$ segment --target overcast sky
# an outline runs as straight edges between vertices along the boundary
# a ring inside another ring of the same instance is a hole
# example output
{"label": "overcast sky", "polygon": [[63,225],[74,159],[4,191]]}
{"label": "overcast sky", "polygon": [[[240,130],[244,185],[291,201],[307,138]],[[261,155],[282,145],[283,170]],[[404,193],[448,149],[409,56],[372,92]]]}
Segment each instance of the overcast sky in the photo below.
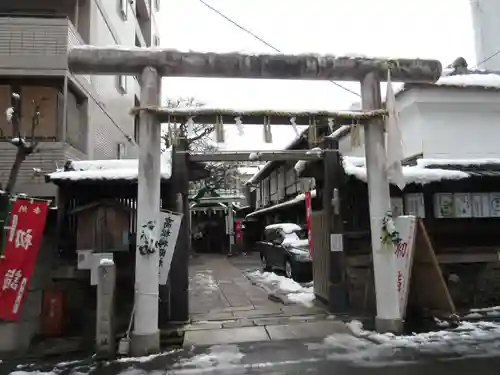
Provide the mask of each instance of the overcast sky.
{"label": "overcast sky", "polygon": [[[204,0],[224,14],[256,34],[285,53],[298,53],[309,52],[341,55],[354,53],[375,56],[436,58],[446,66],[459,56],[465,57],[471,67],[475,64],[472,24],[468,0],[234,0]],[[359,98],[329,82],[249,80],[167,78],[164,83],[163,92],[169,96],[193,96],[209,105],[229,107],[329,108],[334,109],[345,109]],[[235,51],[272,52],[270,48],[239,29],[205,6],[198,0],[162,0],[159,21],[162,47],[221,52]],[[240,148],[247,143],[249,135],[245,129],[247,137],[238,140],[231,135],[232,148]],[[288,142],[294,133],[290,129],[278,131],[281,142]],[[358,85],[354,83],[338,82],[355,91],[359,91]],[[261,138],[262,129],[254,129],[252,138]]]}

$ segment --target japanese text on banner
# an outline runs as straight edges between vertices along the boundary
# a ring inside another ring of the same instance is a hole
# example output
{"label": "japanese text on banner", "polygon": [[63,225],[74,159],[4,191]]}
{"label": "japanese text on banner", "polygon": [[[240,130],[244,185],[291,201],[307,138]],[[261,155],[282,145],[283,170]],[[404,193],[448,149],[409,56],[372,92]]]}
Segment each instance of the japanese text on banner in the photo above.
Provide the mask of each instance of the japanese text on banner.
{"label": "japanese text on banner", "polygon": [[16,320],[19,318],[20,308],[24,299],[25,293],[36,262],[37,255],[41,242],[45,225],[48,209],[48,201],[35,201],[19,199],[13,203],[11,213],[9,224],[7,231],[7,238],[4,250],[4,258],[0,263],[0,276],[2,279],[0,293],[0,319]]}

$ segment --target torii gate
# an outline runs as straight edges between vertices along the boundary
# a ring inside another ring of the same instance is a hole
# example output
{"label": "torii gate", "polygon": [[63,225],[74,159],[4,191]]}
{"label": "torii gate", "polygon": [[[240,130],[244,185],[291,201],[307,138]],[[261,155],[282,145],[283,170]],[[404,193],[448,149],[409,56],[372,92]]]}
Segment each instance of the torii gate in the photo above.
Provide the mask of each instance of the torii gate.
{"label": "torii gate", "polygon": [[[75,74],[102,74],[141,75],[141,109],[160,106],[161,76],[190,77],[319,80],[357,81],[361,83],[362,107],[365,112],[381,108],[380,82],[386,79],[387,72],[390,68],[394,82],[434,82],[441,76],[442,67],[438,60],[402,59],[387,59],[349,56],[264,54],[254,55],[231,53],[220,54],[214,53],[184,52],[166,49],[79,46],[69,51],[68,62],[69,69]],[[398,312],[398,296],[395,283],[389,270],[393,260],[392,252],[380,252],[382,244],[380,240],[383,216],[390,208],[389,185],[380,150],[384,148],[384,129],[378,115],[365,124],[365,147],[369,192],[371,233],[377,304],[377,330],[398,332],[401,324]],[[132,338],[132,354],[137,355],[158,352],[160,347],[158,324],[158,279],[159,257],[158,250],[148,256],[142,256],[136,251],[136,284],[134,330]],[[159,223],[160,197],[160,164],[161,146],[159,140],[161,136],[158,118],[151,110],[141,110],[139,134],[140,141],[137,222],[138,229],[150,220]],[[296,159],[306,158],[305,152]],[[159,234],[156,228],[154,234]]]}

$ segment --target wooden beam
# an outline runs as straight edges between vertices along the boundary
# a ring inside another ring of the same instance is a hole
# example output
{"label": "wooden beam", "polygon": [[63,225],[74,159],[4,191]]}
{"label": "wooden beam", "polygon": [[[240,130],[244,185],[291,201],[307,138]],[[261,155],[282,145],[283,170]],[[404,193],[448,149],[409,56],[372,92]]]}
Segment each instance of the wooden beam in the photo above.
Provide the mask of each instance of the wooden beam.
{"label": "wooden beam", "polygon": [[200,52],[185,52],[169,49],[130,48],[121,46],[108,47],[85,46],[73,47],[69,52],[68,60],[69,69],[75,74],[122,74],[135,75],[140,73],[145,66],[156,67],[162,76],[220,78],[244,78],[360,81],[369,73],[374,72],[377,79],[382,81],[386,79],[388,70],[390,67],[393,81],[410,82],[434,82],[441,76],[442,66],[438,60],[422,59],[397,59],[375,58],[360,56],[342,56],[307,54],[288,55],[282,54],[251,54]]}
{"label": "wooden beam", "polygon": [[224,124],[235,124],[235,117],[240,117],[243,124],[262,125],[265,117],[269,117],[272,125],[291,125],[290,119],[294,116],[296,125],[300,125],[309,126],[311,117],[328,119],[331,118],[337,122],[350,123],[354,121],[362,123],[374,118],[381,118],[387,114],[387,110],[383,109],[371,111],[344,111],[318,110],[300,111],[277,109],[278,110],[268,109],[235,109],[211,107],[189,107],[185,108],[145,107],[136,107],[131,110],[131,114],[134,115],[141,111],[146,111],[155,114],[161,123],[174,122],[182,122],[191,117],[197,124],[212,124],[216,123],[217,117],[221,117]]}
{"label": "wooden beam", "polygon": [[211,161],[215,162],[234,161],[270,161],[293,160],[318,160],[322,158],[323,154],[321,150],[287,150],[283,151],[257,151],[235,152],[230,151],[226,152],[200,153],[196,153],[190,152],[189,160],[192,162],[206,162]]}
{"label": "wooden beam", "polygon": [[351,126],[347,125],[343,125],[338,128],[331,134],[327,136],[325,136],[325,139],[328,139],[332,141],[338,141],[342,139],[344,137],[349,134],[351,130]]}

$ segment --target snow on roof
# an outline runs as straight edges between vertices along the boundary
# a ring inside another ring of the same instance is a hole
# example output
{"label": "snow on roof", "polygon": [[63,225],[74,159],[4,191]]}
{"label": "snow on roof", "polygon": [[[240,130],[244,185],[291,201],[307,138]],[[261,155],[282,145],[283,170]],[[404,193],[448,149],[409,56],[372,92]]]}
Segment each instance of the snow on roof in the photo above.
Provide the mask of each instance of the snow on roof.
{"label": "snow on roof", "polygon": [[500,89],[500,75],[495,73],[472,73],[468,74],[462,74],[442,76],[434,83],[411,83],[402,85],[394,90],[396,95],[400,93],[408,90],[414,87],[438,87],[465,88]]}
{"label": "snow on roof", "polygon": [[[403,166],[403,172],[406,182],[406,183],[425,184],[445,180],[455,180],[464,179],[470,177],[470,174],[466,172],[455,170],[435,169],[431,169],[418,165],[416,166]],[[354,177],[362,181],[367,182],[367,176],[364,158],[356,157],[347,157],[343,157],[343,166],[346,174]]]}
{"label": "snow on roof", "polygon": [[[263,208],[253,212],[246,216],[246,218],[249,218],[258,214],[274,210],[278,208],[282,208],[287,206],[296,204],[305,201],[305,193],[302,193],[291,199],[285,202],[281,203],[268,207]],[[315,189],[311,191],[311,198],[315,198],[317,195],[317,193]]]}
{"label": "snow on roof", "polygon": [[253,166],[255,167],[240,167],[238,168],[238,172],[243,175],[253,175],[258,172],[261,168],[257,166]]}
{"label": "snow on roof", "polygon": [[438,86],[466,87],[474,87],[491,88],[500,89],[500,75],[491,73],[489,74],[474,74],[454,75],[441,77],[437,82],[433,83]]}
{"label": "snow on roof", "polygon": [[[297,174],[299,174],[306,168],[307,162],[306,160],[299,160],[294,166],[294,168]],[[323,150],[319,147],[314,147],[306,154],[310,154],[314,152],[320,152]]]}
{"label": "snow on roof", "polygon": [[417,166],[424,168],[432,166],[465,166],[463,167],[472,166],[479,166],[496,165],[500,165],[500,159],[491,158],[477,159],[426,159],[422,158],[417,160]]}
{"label": "snow on roof", "polygon": [[299,160],[294,166],[294,168],[297,174],[300,174],[306,168],[307,162],[306,160]]}
{"label": "snow on roof", "polygon": [[281,229],[286,233],[291,233],[298,230],[299,230],[303,229],[298,225],[294,223],[278,223],[276,224],[272,224],[265,227],[266,230],[277,229]]}
{"label": "snow on roof", "polygon": [[[58,171],[48,174],[50,180],[70,180],[74,181],[93,180],[136,180],[138,177],[138,159],[113,159],[111,160],[97,160],[71,161],[70,167],[74,170]],[[171,149],[162,153],[161,160],[161,175],[163,179],[169,179],[171,176]]]}

